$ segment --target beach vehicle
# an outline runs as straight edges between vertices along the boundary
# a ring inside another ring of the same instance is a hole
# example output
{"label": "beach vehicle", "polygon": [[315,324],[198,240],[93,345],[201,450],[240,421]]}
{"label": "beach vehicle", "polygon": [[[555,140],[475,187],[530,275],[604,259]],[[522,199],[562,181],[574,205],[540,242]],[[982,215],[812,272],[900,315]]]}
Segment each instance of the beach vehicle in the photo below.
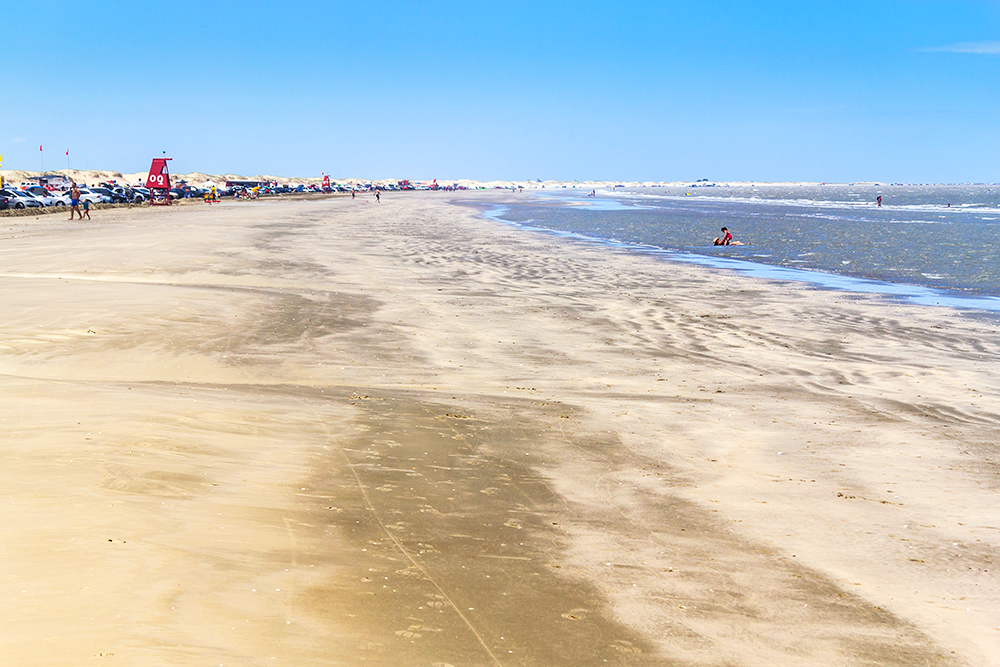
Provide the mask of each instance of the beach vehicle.
{"label": "beach vehicle", "polygon": [[107,198],[107,201],[111,203],[125,203],[127,200],[123,192],[121,193],[116,192],[106,187],[93,187],[91,191]]}
{"label": "beach vehicle", "polygon": [[3,189],[0,193],[8,197],[10,208],[20,209],[31,208],[40,208],[44,205],[33,196],[23,191],[12,189]]}
{"label": "beach vehicle", "polygon": [[71,188],[72,182],[70,178],[61,174],[44,174],[42,175],[28,178],[20,184],[21,189],[27,189],[31,186],[36,186],[55,191],[61,191]]}
{"label": "beach vehicle", "polygon": [[57,193],[51,192],[38,185],[31,185],[21,188],[21,191],[35,198],[40,201],[44,207],[64,205]]}
{"label": "beach vehicle", "polygon": [[87,201],[91,203],[111,203],[111,198],[97,192],[95,192],[89,188],[79,188],[81,195],[80,197],[81,201]]}
{"label": "beach vehicle", "polygon": [[69,192],[52,192],[51,195],[55,202],[53,205],[62,206],[70,206],[71,200]]}
{"label": "beach vehicle", "polygon": [[[107,187],[115,197],[115,201],[120,200],[127,203],[141,203],[149,199],[148,191],[143,188],[134,188],[130,186],[120,186],[116,185]],[[140,192],[141,189],[145,192]]]}
{"label": "beach vehicle", "polygon": [[42,205],[46,207],[65,205],[68,205],[69,200],[67,196],[66,203],[63,203],[62,198],[56,193],[50,193],[40,194],[32,192],[28,192],[43,204]]}
{"label": "beach vehicle", "polygon": [[53,195],[53,191],[36,184],[22,183],[20,189],[33,195],[38,196]]}
{"label": "beach vehicle", "polygon": [[189,186],[183,186],[179,187],[175,187],[170,190],[170,195],[172,199],[198,198],[203,195],[204,191],[198,188]]}
{"label": "beach vehicle", "polygon": [[0,210],[5,210],[9,208],[9,198],[4,195],[0,194]]}
{"label": "beach vehicle", "polygon": [[149,198],[136,190],[137,189],[130,186],[121,186],[122,192],[129,203],[137,204],[145,201]]}

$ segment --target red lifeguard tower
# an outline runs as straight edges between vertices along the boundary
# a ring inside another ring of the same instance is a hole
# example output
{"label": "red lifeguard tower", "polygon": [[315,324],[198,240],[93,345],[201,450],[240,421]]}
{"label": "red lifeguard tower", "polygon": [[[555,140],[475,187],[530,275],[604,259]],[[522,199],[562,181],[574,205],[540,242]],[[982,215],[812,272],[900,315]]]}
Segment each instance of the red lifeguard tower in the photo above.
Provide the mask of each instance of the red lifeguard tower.
{"label": "red lifeguard tower", "polygon": [[173,158],[153,158],[146,185],[150,192],[150,205],[171,205],[170,190],[170,183],[167,162]]}

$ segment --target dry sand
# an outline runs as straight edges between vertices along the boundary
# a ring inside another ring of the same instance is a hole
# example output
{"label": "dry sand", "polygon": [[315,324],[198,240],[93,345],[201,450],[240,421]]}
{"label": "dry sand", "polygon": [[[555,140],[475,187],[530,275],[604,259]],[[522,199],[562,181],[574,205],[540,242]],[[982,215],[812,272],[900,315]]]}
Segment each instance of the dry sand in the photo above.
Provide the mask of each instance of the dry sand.
{"label": "dry sand", "polygon": [[877,299],[757,281],[504,227],[477,216],[474,202],[501,201],[502,193],[416,193],[368,197],[98,212],[87,224],[45,216],[0,222],[0,371],[3,429],[0,476],[0,654],[8,665],[235,665],[301,667],[325,665],[1000,665],[1000,609],[997,424],[1000,407],[998,326],[945,310],[891,305]]}

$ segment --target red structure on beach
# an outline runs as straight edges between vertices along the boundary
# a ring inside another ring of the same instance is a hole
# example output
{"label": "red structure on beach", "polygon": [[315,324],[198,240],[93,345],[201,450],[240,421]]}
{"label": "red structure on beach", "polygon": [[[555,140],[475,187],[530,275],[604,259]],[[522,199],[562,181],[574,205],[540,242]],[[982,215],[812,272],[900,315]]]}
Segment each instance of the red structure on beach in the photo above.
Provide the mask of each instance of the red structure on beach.
{"label": "red structure on beach", "polygon": [[153,158],[146,185],[150,192],[150,205],[171,205],[170,192],[170,183],[167,162],[173,158]]}

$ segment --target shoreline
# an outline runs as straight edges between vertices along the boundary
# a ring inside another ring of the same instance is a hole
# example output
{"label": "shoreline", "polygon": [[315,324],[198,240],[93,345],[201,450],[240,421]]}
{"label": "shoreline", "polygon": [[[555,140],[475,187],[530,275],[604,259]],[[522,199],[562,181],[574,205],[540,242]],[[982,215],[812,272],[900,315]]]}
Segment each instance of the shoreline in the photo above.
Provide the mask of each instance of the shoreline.
{"label": "shoreline", "polygon": [[[5,654],[24,665],[58,664],[105,656],[110,664],[201,664],[204,659],[284,665],[357,664],[672,664],[1000,664],[992,649],[1000,635],[1000,584],[991,569],[1000,541],[995,521],[999,454],[995,442],[1000,383],[989,371],[1000,357],[997,327],[956,313],[757,280],[520,230],[481,217],[463,204],[503,202],[505,194],[476,192],[426,198],[340,199],[111,211],[83,227],[60,220],[4,231],[2,374],[11,441],[3,456],[8,490],[0,500],[12,521],[1,558],[11,577],[2,585],[5,618],[21,619],[0,638]],[[737,295],[723,312],[710,304]]]}
{"label": "shoreline", "polygon": [[803,269],[732,257],[721,257],[591,236],[581,233],[550,229],[507,220],[497,216],[487,215],[499,223],[532,233],[538,233],[595,244],[610,249],[657,258],[667,262],[702,266],[708,270],[729,272],[756,280],[805,285],[846,294],[865,294],[877,296],[891,303],[955,309],[975,317],[995,318],[1000,310],[1000,297],[987,294],[970,293],[956,288],[948,288],[904,282],[895,282],[835,273],[818,269]]}

